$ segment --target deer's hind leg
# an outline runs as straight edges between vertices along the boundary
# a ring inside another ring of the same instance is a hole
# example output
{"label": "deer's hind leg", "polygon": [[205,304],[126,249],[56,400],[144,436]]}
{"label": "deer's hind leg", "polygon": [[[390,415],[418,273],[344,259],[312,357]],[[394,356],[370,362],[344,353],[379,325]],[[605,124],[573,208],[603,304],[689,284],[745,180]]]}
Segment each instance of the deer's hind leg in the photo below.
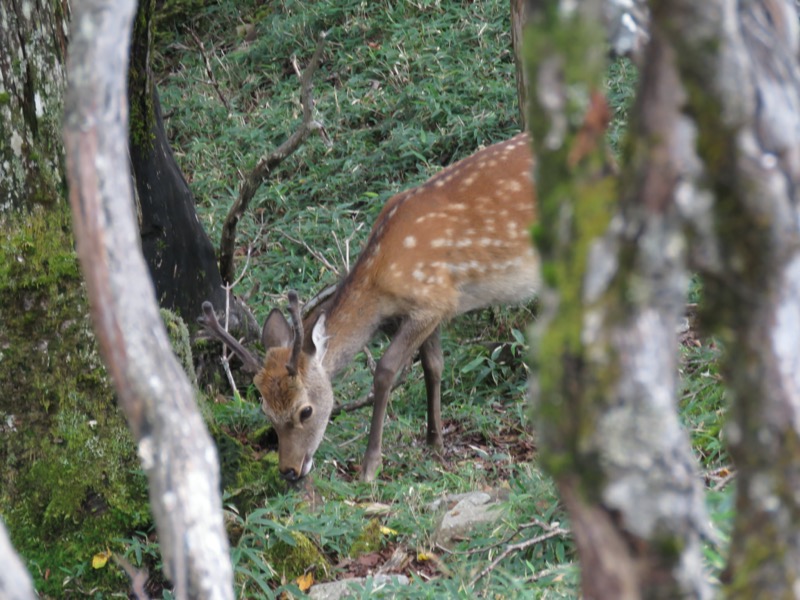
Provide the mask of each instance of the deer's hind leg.
{"label": "deer's hind leg", "polygon": [[420,347],[420,358],[425,378],[427,401],[427,432],[426,443],[440,453],[443,449],[443,441],[441,411],[441,385],[444,362],[441,344],[440,327],[436,328],[423,343]]}

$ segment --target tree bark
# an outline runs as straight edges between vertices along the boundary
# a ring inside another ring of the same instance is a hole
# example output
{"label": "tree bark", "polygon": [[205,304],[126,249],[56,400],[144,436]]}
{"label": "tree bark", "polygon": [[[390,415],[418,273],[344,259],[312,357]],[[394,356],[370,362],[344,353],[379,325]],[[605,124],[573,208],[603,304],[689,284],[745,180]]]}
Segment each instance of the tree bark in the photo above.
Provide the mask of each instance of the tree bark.
{"label": "tree bark", "polygon": [[217,454],[193,398],[194,392],[173,354],[158,311],[155,295],[139,245],[128,166],[126,80],[129,36],[135,9],[134,0],[83,0],[74,3],[73,37],[68,66],[70,81],[65,110],[65,144],[77,249],[92,304],[92,314],[103,356],[119,394],[119,401],[136,440],[143,467],[149,479],[151,506],[156,522],[166,575],[173,581],[177,598],[233,598],[232,572],[226,535],[223,527]]}
{"label": "tree bark", "polygon": [[49,205],[62,198],[65,184],[63,170],[63,150],[60,137],[61,113],[65,83],[64,64],[65,59],[68,16],[64,11],[67,5],[59,2],[52,3],[41,0],[4,0],[0,5],[0,116],[0,215],[10,210],[27,209],[34,205]]}
{"label": "tree bark", "polygon": [[653,1],[654,18],[660,21],[678,53],[678,66],[689,93],[686,111],[696,119],[699,131],[697,146],[705,164],[705,183],[715,199],[695,229],[695,263],[704,280],[704,323],[724,341],[723,369],[731,389],[731,406],[726,438],[738,470],[737,508],[728,567],[725,576],[728,596],[736,598],[795,598],[800,587],[800,280],[800,73],[798,66],[798,23],[795,7],[790,0],[708,0],[699,3],[683,0],[667,2]]}
{"label": "tree bark", "polygon": [[[142,0],[139,5],[131,46],[130,87],[130,159],[135,180],[142,250],[155,286],[159,304],[180,314],[187,323],[193,324],[201,313],[200,304],[208,299],[218,309],[225,308],[225,294],[213,247],[196,214],[194,198],[175,160],[165,133],[159,100],[150,67],[153,22],[154,0]],[[256,333],[257,325],[244,318],[244,326]]]}
{"label": "tree bark", "polygon": [[702,567],[701,540],[707,525],[702,487],[687,435],[682,429],[677,416],[677,340],[675,332],[688,279],[681,219],[673,199],[682,166],[679,152],[686,130],[679,118],[681,96],[670,51],[657,34],[649,45],[633,120],[628,155],[634,157],[618,180],[605,165],[604,129],[609,115],[601,91],[604,66],[603,2],[584,2],[574,12],[556,2],[534,2],[526,35],[530,88],[530,123],[536,152],[540,221],[533,234],[542,258],[542,312],[534,339],[536,380],[533,385],[541,440],[540,453],[544,466],[553,474],[569,512],[581,562],[583,596],[589,598],[704,598],[710,593]]}
{"label": "tree bark", "polygon": [[516,82],[519,116],[519,121],[520,129],[524,130],[527,129],[527,95],[528,87],[527,74],[524,66],[523,53],[523,33],[524,27],[527,17],[526,13],[528,4],[525,0],[511,0],[510,4],[511,14],[511,32],[512,42],[515,64]]}

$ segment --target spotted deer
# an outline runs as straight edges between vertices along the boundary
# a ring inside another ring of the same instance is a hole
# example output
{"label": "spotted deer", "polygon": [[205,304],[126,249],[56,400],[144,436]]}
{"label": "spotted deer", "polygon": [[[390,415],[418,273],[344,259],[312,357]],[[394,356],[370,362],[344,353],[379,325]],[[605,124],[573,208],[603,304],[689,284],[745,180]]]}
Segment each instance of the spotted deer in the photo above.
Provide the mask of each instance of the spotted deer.
{"label": "spotted deer", "polygon": [[292,326],[277,308],[270,313],[261,332],[266,355],[262,363],[219,326],[210,303],[204,303],[205,327],[232,349],[255,375],[254,382],[262,397],[262,409],[276,430],[279,444],[279,472],[289,481],[301,479],[313,469],[313,457],[321,442],[334,404],[331,379],[341,371],[387,321],[396,323],[396,330],[375,371],[373,385],[374,403],[369,438],[360,478],[372,482],[380,466],[383,425],[391,388],[399,369],[419,351],[427,393],[427,443],[437,449],[443,448],[440,395],[443,360],[439,330],[442,323],[459,314],[491,305],[517,303],[532,297],[537,289],[538,263],[528,232],[536,214],[532,181],[533,160],[528,136],[524,134],[486,148],[439,172],[422,185],[393,196],[380,213],[359,258],[323,310],[301,320],[298,296],[293,291],[288,295]]}

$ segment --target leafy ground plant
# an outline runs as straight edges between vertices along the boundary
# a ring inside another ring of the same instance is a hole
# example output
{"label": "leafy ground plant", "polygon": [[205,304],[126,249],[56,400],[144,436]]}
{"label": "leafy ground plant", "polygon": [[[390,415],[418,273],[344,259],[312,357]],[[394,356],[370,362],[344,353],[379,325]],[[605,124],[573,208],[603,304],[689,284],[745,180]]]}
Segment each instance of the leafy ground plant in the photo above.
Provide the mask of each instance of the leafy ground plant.
{"label": "leafy ground plant", "polygon": [[[294,60],[301,66],[312,54],[317,33],[327,31],[329,40],[315,89],[317,115],[332,143],[314,137],[257,193],[252,210],[240,225],[240,256],[252,255],[241,289],[261,289],[253,306],[260,321],[291,287],[307,297],[344,274],[356,255],[379,209],[391,194],[422,181],[441,167],[518,131],[508,4],[500,0],[477,3],[336,1],[299,2],[289,0],[272,3],[241,2],[195,3],[188,19],[180,9],[164,12],[155,64],[172,144],[196,197],[204,226],[215,240],[241,177],[261,156],[282,142],[301,118]],[[536,313],[534,307],[493,309],[466,316],[449,325],[443,333],[446,369],[443,393],[446,451],[436,458],[424,447],[424,383],[417,365],[393,395],[385,429],[384,468],[376,485],[356,481],[369,427],[369,409],[340,413],[328,429],[309,488],[287,489],[266,474],[276,446],[257,407],[256,390],[244,383],[235,399],[222,383],[208,414],[209,421],[236,442],[225,450],[227,509],[238,596],[251,598],[299,595],[311,582],[385,572],[409,575],[410,585],[382,587],[380,594],[413,598],[468,597],[576,597],[579,585],[575,551],[552,483],[538,468],[527,402],[524,329]],[[683,415],[711,487],[710,506],[722,533],[705,554],[712,568],[721,569],[731,497],[724,470],[730,462],[720,441],[723,401],[714,344],[693,334],[682,343]],[[505,499],[504,518],[446,549],[433,538],[440,513],[430,505],[445,495],[472,490],[499,490]],[[609,70],[609,95],[616,114],[609,141],[617,148],[636,77],[634,66],[620,61]],[[365,395],[372,380],[363,355],[338,379],[336,397],[350,402]],[[128,561],[153,568],[153,557],[139,537],[129,543]],[[245,454],[254,459],[246,480],[235,474]],[[383,351],[380,339],[369,348],[373,355]],[[378,593],[368,586],[362,597]]]}

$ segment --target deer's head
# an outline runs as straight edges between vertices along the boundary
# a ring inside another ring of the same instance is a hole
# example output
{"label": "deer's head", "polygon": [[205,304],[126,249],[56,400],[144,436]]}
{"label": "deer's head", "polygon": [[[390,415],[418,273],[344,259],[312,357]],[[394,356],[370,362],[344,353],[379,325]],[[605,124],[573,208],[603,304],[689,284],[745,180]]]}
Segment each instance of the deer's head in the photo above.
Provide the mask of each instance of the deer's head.
{"label": "deer's head", "polygon": [[321,363],[326,349],[325,314],[321,315],[313,325],[311,338],[304,344],[304,334],[297,293],[289,292],[289,308],[292,319],[291,325],[278,309],[273,309],[265,322],[262,332],[262,341],[266,351],[264,361],[260,361],[219,325],[210,302],[203,303],[204,318],[203,322],[207,330],[224,343],[243,361],[245,369],[255,374],[253,380],[261,395],[262,410],[277,433],[279,446],[279,471],[286,480],[295,481],[307,475],[313,469],[313,457],[321,442],[334,404],[333,392],[330,378]]}

